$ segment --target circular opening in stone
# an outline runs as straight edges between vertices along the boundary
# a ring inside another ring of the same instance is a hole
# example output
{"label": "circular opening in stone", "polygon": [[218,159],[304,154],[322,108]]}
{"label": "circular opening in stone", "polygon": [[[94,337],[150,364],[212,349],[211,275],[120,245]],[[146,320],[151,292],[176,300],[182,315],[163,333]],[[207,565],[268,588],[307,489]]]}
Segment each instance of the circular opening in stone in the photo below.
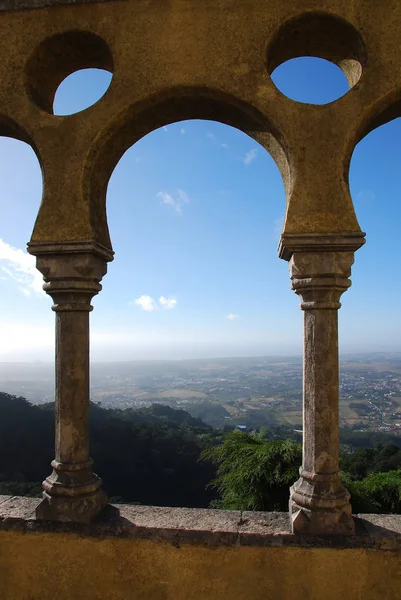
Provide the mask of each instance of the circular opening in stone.
{"label": "circular opening in stone", "polygon": [[338,66],[327,60],[314,57],[300,57],[286,61],[276,68],[271,75],[272,80],[276,87],[286,96],[292,100],[304,103],[315,104],[324,104],[329,103],[339,98],[348,92],[349,86],[347,79],[344,73]]}
{"label": "circular opening in stone", "polygon": [[314,104],[323,104],[334,101],[342,96],[359,81],[366,61],[366,52],[364,43],[360,34],[352,24],[338,17],[324,13],[306,13],[291,19],[283,24],[271,39],[267,49],[267,70],[278,89],[291,99]]}
{"label": "circular opening in stone", "polygon": [[82,69],[66,77],[59,86],[56,92],[53,105],[53,111],[55,115],[63,116],[77,113],[95,104],[106,92],[110,85],[112,77],[111,73],[103,69]]}
{"label": "circular opening in stone", "polygon": [[[70,31],[49,38],[40,43],[28,61],[26,67],[26,86],[31,99],[42,109],[53,114],[54,107],[60,115],[72,114],[92,105],[103,96],[110,84],[113,70],[113,60],[110,49],[104,40],[95,34],[84,31]],[[55,101],[55,96],[62,81],[68,87],[71,83],[66,81],[73,74],[73,84],[78,80],[77,92],[71,93],[71,105],[59,106],[59,93]],[[101,70],[108,73],[95,76],[96,85],[90,90],[94,81],[92,72]]]}

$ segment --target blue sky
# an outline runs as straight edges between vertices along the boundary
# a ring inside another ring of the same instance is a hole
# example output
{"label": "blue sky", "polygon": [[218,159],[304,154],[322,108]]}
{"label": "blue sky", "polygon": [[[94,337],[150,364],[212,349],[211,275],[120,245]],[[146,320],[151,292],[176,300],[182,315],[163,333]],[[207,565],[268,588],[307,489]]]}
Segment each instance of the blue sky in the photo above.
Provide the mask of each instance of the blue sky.
{"label": "blue sky", "polygon": [[[107,205],[111,235],[116,256],[103,282],[103,292],[93,300],[92,327],[92,359],[97,360],[117,360],[235,356],[300,353],[302,344],[302,318],[298,298],[290,289],[287,263],[277,258],[277,248],[285,207],[285,196],[280,173],[268,153],[244,133],[216,122],[184,121],[158,130],[143,138],[122,157],[110,180]],[[375,130],[361,142],[354,153],[350,176],[351,192],[362,229],[367,232],[367,243],[356,255],[351,289],[344,295],[340,318],[340,347],[343,352],[378,351],[401,351],[401,322],[398,308],[401,284],[395,270],[399,236],[401,184],[401,119]],[[39,165],[33,151],[21,142],[0,138],[0,266],[1,328],[0,360],[51,360],[54,352],[53,316],[50,299],[40,292],[41,278],[25,250],[40,202],[42,185]],[[292,99],[305,102],[324,103],[343,95],[348,90],[341,70],[326,61],[299,59],[283,64],[272,76],[277,87]],[[75,73],[61,85],[55,99],[56,114],[74,113],[98,99],[108,86],[111,75],[95,70]]]}

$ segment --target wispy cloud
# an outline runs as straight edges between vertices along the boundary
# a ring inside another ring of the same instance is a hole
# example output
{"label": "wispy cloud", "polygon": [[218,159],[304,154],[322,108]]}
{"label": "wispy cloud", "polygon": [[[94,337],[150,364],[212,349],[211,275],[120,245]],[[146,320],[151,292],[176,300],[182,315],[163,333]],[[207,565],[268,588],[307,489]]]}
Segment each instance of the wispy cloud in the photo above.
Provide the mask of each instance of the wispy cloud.
{"label": "wispy cloud", "polygon": [[41,295],[46,295],[42,288],[43,284],[43,279],[41,273],[35,268],[35,257],[20,249],[15,248],[0,239],[0,268],[2,273],[6,275],[5,279],[11,279],[17,282],[19,291],[28,297],[32,291]]}
{"label": "wispy cloud", "polygon": [[255,149],[252,149],[246,153],[242,160],[245,165],[249,165],[256,159],[257,155],[257,149],[253,148]]}
{"label": "wispy cloud", "polygon": [[180,134],[183,135],[185,134],[185,128],[182,127],[180,130]]}
{"label": "wispy cloud", "polygon": [[153,312],[159,310],[160,307],[167,310],[175,308],[177,304],[177,299],[173,297],[160,296],[158,301],[159,305],[152,297],[148,295],[143,295],[138,298],[134,300],[134,304],[140,307],[143,311],[148,312]]}
{"label": "wispy cloud", "polygon": [[169,193],[162,191],[157,193],[157,198],[160,199],[162,204],[170,205],[180,216],[182,213],[182,205],[189,203],[189,198],[186,192],[178,188],[174,193]]}
{"label": "wispy cloud", "polygon": [[229,145],[227,143],[221,142],[220,141],[212,132],[208,132],[207,131],[206,136],[217,144],[221,146],[222,148],[227,149],[229,148]]}
{"label": "wispy cloud", "polygon": [[232,321],[238,319],[239,317],[239,315],[237,314],[231,313],[226,316],[227,319]]}
{"label": "wispy cloud", "polygon": [[168,298],[163,296],[160,296],[159,301],[160,305],[164,308],[167,309],[172,309],[176,307],[177,302],[176,298],[172,297]]}
{"label": "wispy cloud", "polygon": [[281,235],[283,229],[284,221],[284,215],[280,217],[279,217],[274,220],[273,225],[274,236],[278,239]]}
{"label": "wispy cloud", "polygon": [[135,299],[134,303],[139,306],[146,312],[151,312],[155,311],[159,308],[158,307],[156,303],[151,296],[145,295],[143,295],[136,299]]}
{"label": "wispy cloud", "polygon": [[163,130],[166,132],[168,132],[168,127],[167,126],[163,126]]}
{"label": "wispy cloud", "polygon": [[373,190],[367,189],[366,189],[359,191],[356,195],[356,200],[362,202],[371,202],[375,201],[376,196]]}

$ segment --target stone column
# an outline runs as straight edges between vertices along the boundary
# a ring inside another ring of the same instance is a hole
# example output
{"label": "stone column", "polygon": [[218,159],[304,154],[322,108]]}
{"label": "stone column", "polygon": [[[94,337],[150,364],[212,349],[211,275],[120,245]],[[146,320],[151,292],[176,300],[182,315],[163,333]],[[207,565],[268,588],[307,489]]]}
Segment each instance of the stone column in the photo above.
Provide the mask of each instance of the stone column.
{"label": "stone column", "polygon": [[[354,524],[351,514],[350,495],[342,485],[339,473],[339,369],[338,346],[338,310],[341,306],[340,297],[350,286],[350,269],[354,259],[354,248],[351,244],[341,243],[316,246],[306,244],[298,246],[289,259],[292,288],[301,298],[301,308],[304,312],[303,431],[303,461],[300,471],[300,477],[290,490],[290,513],[293,533],[308,534],[354,534]],[[358,247],[364,242],[359,240]]]}
{"label": "stone column", "polygon": [[71,244],[60,247],[53,245],[29,245],[29,252],[37,256],[37,267],[44,276],[44,289],[54,300],[53,310],[56,314],[56,385],[55,408],[55,458],[52,463],[53,471],[43,483],[43,501],[37,506],[36,515],[38,519],[89,523],[107,503],[106,494],[101,490],[102,481],[92,470],[92,461],[89,456],[89,314],[92,309],[91,298],[101,290],[100,282],[107,269],[107,260],[111,260],[112,255],[107,249],[89,244]]}

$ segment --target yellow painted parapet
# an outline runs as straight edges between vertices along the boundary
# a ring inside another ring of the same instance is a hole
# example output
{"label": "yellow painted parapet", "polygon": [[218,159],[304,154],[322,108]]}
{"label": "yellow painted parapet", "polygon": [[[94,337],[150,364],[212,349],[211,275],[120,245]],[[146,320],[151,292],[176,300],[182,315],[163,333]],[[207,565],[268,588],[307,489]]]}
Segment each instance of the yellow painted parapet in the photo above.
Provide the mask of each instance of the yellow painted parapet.
{"label": "yellow painted parapet", "polygon": [[389,515],[362,516],[357,520],[359,533],[354,537],[301,538],[290,534],[288,516],[281,513],[245,513],[226,511],[121,506],[121,516],[111,513],[102,521],[89,526],[39,523],[33,517],[37,499],[0,497],[0,600],[164,600],[354,600],[398,600],[401,596],[401,517]]}

